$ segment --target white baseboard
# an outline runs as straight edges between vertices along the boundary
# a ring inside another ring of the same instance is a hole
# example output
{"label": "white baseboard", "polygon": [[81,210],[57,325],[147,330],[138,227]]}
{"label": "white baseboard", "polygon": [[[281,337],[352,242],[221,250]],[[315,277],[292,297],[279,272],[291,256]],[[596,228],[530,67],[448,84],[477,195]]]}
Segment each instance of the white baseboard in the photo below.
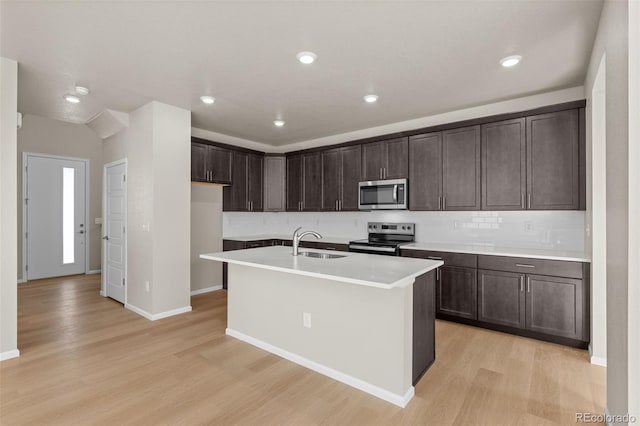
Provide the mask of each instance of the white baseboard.
{"label": "white baseboard", "polygon": [[219,290],[223,288],[222,284],[218,284],[220,285],[215,285],[213,286],[195,290],[191,291],[191,296],[193,296],[206,293],[215,291]]}
{"label": "white baseboard", "polygon": [[26,283],[28,281],[24,279],[18,279],[17,281],[17,285],[18,284]]}
{"label": "white baseboard", "polygon": [[607,362],[606,358],[594,356],[592,352],[592,347],[589,343],[588,350],[591,364],[605,367],[607,366]]}
{"label": "white baseboard", "polygon": [[192,307],[188,306],[167,311],[156,314],[152,314],[147,312],[142,309],[130,304],[125,304],[125,308],[140,315],[149,320],[153,321],[184,313],[192,311]]}
{"label": "white baseboard", "polygon": [[101,273],[101,269],[97,269],[93,270],[90,270],[86,272],[87,275],[92,274],[99,274]]}
{"label": "white baseboard", "polygon": [[100,290],[99,294],[101,295],[99,296],[106,297],[107,297],[105,292],[101,290]]}
{"label": "white baseboard", "polygon": [[10,359],[16,358],[20,356],[20,353],[18,349],[7,351],[0,353],[0,361],[4,361]]}
{"label": "white baseboard", "polygon": [[302,366],[377,397],[402,408],[406,407],[409,401],[413,398],[415,390],[413,386],[403,395],[397,394],[384,389],[316,362],[272,345],[232,329],[226,327],[226,334],[281,357]]}

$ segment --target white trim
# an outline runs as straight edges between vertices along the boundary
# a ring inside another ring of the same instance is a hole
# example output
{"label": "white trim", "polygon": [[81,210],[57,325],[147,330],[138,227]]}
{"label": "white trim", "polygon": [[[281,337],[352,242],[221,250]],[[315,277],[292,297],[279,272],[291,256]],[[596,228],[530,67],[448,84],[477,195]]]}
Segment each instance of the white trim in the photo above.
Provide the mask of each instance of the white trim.
{"label": "white trim", "polygon": [[223,288],[222,284],[218,284],[220,285],[215,285],[213,286],[195,290],[192,290],[190,294],[193,296],[206,293],[215,291],[220,290]]}
{"label": "white trim", "polygon": [[233,337],[264,350],[279,356],[290,361],[331,378],[377,397],[402,408],[406,407],[409,401],[414,397],[415,390],[412,385],[404,395],[396,394],[352,376],[346,374],[275,346],[232,329],[226,328],[226,335]]}
{"label": "white trim", "polygon": [[20,201],[22,205],[22,272],[23,280],[28,281],[28,273],[25,266],[28,264],[27,249],[27,238],[25,237],[27,230],[27,209],[23,201],[27,198],[27,159],[29,156],[62,160],[79,161],[85,163],[85,255],[84,270],[85,274],[89,272],[90,252],[90,228],[89,224],[90,206],[90,163],[89,159],[36,153],[32,152],[22,152],[22,197]]}
{"label": "white trim", "polygon": [[594,365],[602,366],[603,367],[607,367],[607,362],[606,358],[591,356],[590,359],[590,363]]}
{"label": "white trim", "polygon": [[604,413],[605,419],[605,423],[606,421],[607,426],[611,426],[614,424],[610,421],[609,421],[611,418],[608,408],[608,407],[605,406]]}
{"label": "white trim", "polygon": [[153,321],[184,313],[192,311],[192,306],[187,306],[167,311],[156,314],[151,314],[147,312],[142,309],[130,304],[125,304],[125,308],[134,312],[140,315],[149,320]]}
{"label": "white trim", "polygon": [[0,353],[0,361],[3,361],[19,357],[20,353],[18,349],[14,349],[14,350],[7,351]]}
{"label": "white trim", "polygon": [[[124,237],[124,268],[125,284],[124,305],[127,306],[129,282],[128,277],[128,236],[129,232],[128,223],[128,162],[127,157],[103,164],[102,189],[102,207],[101,211],[103,220],[103,224],[101,227],[103,234],[106,227],[104,223],[106,219],[106,189],[107,181],[106,177],[108,168],[122,164],[124,164],[125,181],[124,202],[124,224],[125,228]],[[102,239],[105,235],[101,235],[102,265],[106,267],[107,263],[106,254],[106,240]],[[101,295],[108,298],[106,282],[107,273],[101,275]]]}
{"label": "white trim", "polygon": [[28,281],[24,279],[18,279],[17,281],[17,285],[18,284],[26,283]]}
{"label": "white trim", "polygon": [[87,275],[94,274],[99,274],[101,273],[101,269],[92,269],[94,270],[90,270],[86,272]]}

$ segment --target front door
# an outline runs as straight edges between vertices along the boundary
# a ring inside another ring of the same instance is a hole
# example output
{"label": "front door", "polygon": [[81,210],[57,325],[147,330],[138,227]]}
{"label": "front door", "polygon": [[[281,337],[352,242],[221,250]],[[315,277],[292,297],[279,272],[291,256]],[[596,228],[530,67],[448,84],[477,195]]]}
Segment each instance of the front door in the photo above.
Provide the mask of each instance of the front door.
{"label": "front door", "polygon": [[126,163],[121,162],[105,165],[104,181],[105,201],[103,230],[104,276],[106,295],[124,304],[125,300],[126,256],[126,241],[125,237],[127,212],[126,207]]}
{"label": "front door", "polygon": [[86,216],[86,164],[85,160],[69,159],[32,154],[25,154],[26,172],[25,190],[26,228],[25,238],[26,248],[25,270],[28,280],[84,273],[85,269],[87,227],[85,222]]}

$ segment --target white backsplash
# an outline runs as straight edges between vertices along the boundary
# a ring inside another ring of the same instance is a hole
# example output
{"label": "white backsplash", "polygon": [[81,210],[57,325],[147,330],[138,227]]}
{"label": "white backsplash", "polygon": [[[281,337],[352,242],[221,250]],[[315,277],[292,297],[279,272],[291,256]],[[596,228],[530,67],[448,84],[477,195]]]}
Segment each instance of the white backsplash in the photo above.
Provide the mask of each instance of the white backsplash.
{"label": "white backsplash", "polygon": [[255,213],[223,212],[223,238],[268,234],[290,234],[299,226],[319,232],[329,236],[353,239],[367,238],[367,222],[408,222],[416,224],[416,241],[423,242],[484,244],[507,247],[556,249],[584,251],[584,233],[585,211],[517,211],[439,212],[378,211],[374,212],[301,212]]}

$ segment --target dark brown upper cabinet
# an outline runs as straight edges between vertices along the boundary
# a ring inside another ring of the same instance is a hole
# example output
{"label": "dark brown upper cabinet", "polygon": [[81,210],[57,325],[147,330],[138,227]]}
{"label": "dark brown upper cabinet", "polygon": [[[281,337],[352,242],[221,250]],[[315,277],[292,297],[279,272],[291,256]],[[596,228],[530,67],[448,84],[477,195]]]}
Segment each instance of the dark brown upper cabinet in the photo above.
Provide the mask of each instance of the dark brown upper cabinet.
{"label": "dark brown upper cabinet", "polygon": [[324,211],[354,211],[358,210],[358,184],[361,178],[361,145],[355,145],[342,148],[328,150],[321,153],[322,163],[322,205],[321,209]]}
{"label": "dark brown upper cabinet", "polygon": [[442,132],[423,134],[410,137],[409,142],[409,196],[410,210],[442,210]]}
{"label": "dark brown upper cabinet", "polygon": [[225,187],[223,191],[223,211],[261,211],[263,207],[262,183],[263,181],[263,156],[252,154],[248,154],[244,152],[234,151],[232,155],[232,181],[231,185]]}
{"label": "dark brown upper cabinet", "polygon": [[366,181],[386,179],[399,179],[408,177],[408,138],[403,137],[384,141],[366,143],[362,145],[362,179]]}
{"label": "dark brown upper cabinet", "polygon": [[481,125],[482,142],[482,210],[522,210],[526,208],[526,129],[524,117],[519,119],[509,120]]}
{"label": "dark brown upper cabinet", "polygon": [[543,210],[580,209],[580,144],[579,111],[575,109],[526,117],[527,140],[527,209]]}
{"label": "dark brown upper cabinet", "polygon": [[191,147],[191,181],[227,184],[231,183],[231,174],[232,170],[231,161],[231,150],[224,148],[196,142],[192,142]]}
{"label": "dark brown upper cabinet", "polygon": [[322,202],[322,163],[321,152],[304,154],[302,158],[303,166],[303,181],[302,186],[303,190],[302,209],[304,211],[317,211],[321,210]]}
{"label": "dark brown upper cabinet", "polygon": [[303,168],[302,155],[293,155],[291,156],[287,156],[286,161],[286,211],[302,211],[302,199]]}
{"label": "dark brown upper cabinet", "polygon": [[481,185],[480,126],[472,126],[442,132],[443,160],[443,195],[442,204],[444,210],[481,210]]}

